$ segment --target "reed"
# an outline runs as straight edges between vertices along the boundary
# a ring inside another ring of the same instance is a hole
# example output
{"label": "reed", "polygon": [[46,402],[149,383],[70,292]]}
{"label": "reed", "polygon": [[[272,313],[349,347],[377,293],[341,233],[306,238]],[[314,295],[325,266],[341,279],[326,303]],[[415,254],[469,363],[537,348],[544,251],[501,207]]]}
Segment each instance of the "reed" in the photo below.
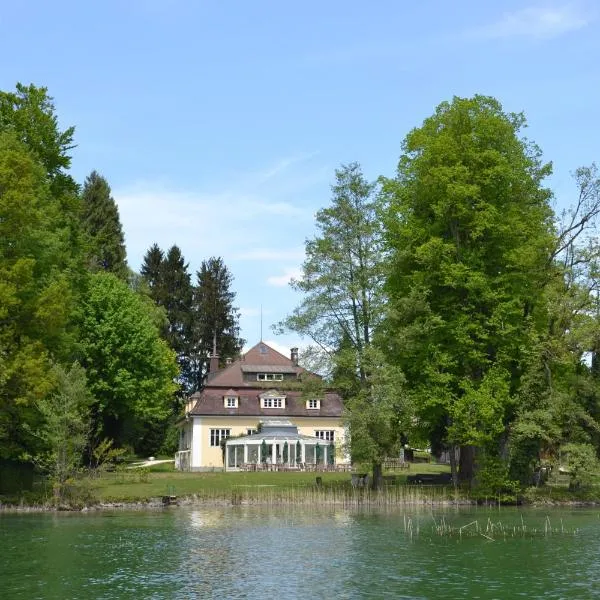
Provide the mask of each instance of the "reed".
{"label": "reed", "polygon": [[204,502],[228,503],[235,505],[259,504],[264,505],[334,506],[352,508],[365,506],[380,507],[403,506],[434,506],[469,501],[463,497],[457,498],[453,488],[433,486],[392,486],[377,490],[341,486],[293,486],[282,488],[274,486],[240,486],[225,494],[223,490],[204,489],[191,496],[191,501]]}

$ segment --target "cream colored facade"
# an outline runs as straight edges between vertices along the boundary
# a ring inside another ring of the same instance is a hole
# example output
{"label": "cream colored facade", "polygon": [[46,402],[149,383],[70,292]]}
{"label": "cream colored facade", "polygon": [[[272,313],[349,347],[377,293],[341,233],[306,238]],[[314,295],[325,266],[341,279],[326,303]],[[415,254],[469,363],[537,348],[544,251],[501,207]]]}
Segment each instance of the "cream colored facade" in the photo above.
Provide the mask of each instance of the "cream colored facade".
{"label": "cream colored facade", "polygon": [[[223,456],[220,441],[222,431],[228,431],[228,437],[247,435],[250,430],[256,431],[260,422],[269,419],[264,417],[190,416],[181,427],[181,433],[180,450],[176,459],[179,463],[178,469],[195,471],[224,469]],[[344,447],[345,439],[345,429],[340,418],[334,417],[288,417],[289,421],[298,427],[298,433],[309,436],[316,436],[318,432],[333,432],[334,442],[336,449],[336,463],[345,464],[350,462]],[[215,435],[212,431],[218,431],[220,435]]]}

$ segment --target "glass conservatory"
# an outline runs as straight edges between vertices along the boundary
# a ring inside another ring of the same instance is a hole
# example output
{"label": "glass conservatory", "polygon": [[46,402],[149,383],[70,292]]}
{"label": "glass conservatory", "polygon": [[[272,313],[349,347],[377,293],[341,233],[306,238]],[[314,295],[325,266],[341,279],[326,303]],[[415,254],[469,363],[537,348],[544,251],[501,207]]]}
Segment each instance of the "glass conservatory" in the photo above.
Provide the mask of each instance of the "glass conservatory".
{"label": "glass conservatory", "polygon": [[254,470],[310,470],[335,468],[335,449],[334,444],[315,437],[300,434],[297,427],[291,422],[275,422],[263,423],[261,429],[258,433],[228,439],[225,444],[225,471]]}

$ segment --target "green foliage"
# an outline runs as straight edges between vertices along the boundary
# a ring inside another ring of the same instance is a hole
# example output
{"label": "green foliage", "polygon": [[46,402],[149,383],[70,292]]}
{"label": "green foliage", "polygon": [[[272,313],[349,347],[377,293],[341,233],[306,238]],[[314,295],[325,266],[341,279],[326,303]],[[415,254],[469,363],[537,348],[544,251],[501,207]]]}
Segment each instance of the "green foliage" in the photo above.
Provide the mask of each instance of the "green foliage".
{"label": "green foliage", "polygon": [[136,450],[142,446],[144,438],[156,427],[163,427],[170,415],[171,401],[176,386],[174,380],[177,375],[177,368],[174,355],[160,337],[155,321],[154,309],[124,283],[111,274],[100,272],[91,276],[89,288],[82,307],[81,334],[81,344],[91,390],[96,400],[94,407],[94,435],[98,437],[108,437],[120,445],[130,443]]}
{"label": "green foliage", "polygon": [[364,354],[364,364],[368,375],[367,384],[357,393],[347,398],[345,402],[345,415],[350,431],[349,448],[353,462],[378,463],[389,457],[398,456],[401,443],[401,434],[409,428],[411,409],[404,386],[405,382],[403,374],[395,367],[386,363],[381,352],[373,347],[369,347]]}
{"label": "green foliage", "polygon": [[66,172],[70,166],[71,158],[67,153],[74,148],[74,127],[70,127],[63,131],[59,130],[53,99],[49,96],[45,87],[28,86],[18,83],[15,92],[0,92],[0,132],[9,132],[15,135],[32,153],[48,175],[52,192],[57,197],[62,195],[76,192],[77,186],[72,178]]}
{"label": "green foliage", "polygon": [[45,173],[25,147],[10,134],[0,134],[0,282],[0,456],[8,458],[25,458],[36,451],[37,441],[31,435],[37,420],[34,402],[43,398],[53,389],[54,379],[50,372],[50,353],[59,358],[68,355],[73,343],[71,325],[75,296],[69,275],[61,270],[70,262],[69,238],[63,222],[59,204],[51,194]]}
{"label": "green foliage", "polygon": [[482,499],[500,499],[501,502],[507,502],[514,501],[520,489],[519,483],[510,477],[508,468],[508,464],[494,453],[486,452],[481,452],[478,458],[478,467],[474,491],[475,496]]}
{"label": "green foliage", "polygon": [[85,371],[78,363],[74,363],[68,371],[59,365],[54,365],[51,372],[57,382],[53,392],[36,401],[36,406],[40,417],[34,432],[43,442],[44,450],[35,456],[35,462],[49,478],[53,485],[56,499],[62,500],[66,492],[67,483],[75,478],[80,471],[82,454],[88,440],[89,426],[89,411],[94,399],[88,390]]}
{"label": "green foliage", "polygon": [[155,243],[146,253],[141,269],[141,273],[148,285],[150,296],[158,306],[164,309],[167,318],[161,328],[161,334],[176,354],[180,370],[181,393],[190,395],[194,390],[194,375],[195,361],[193,357],[195,345],[193,331],[194,316],[192,308],[193,288],[187,264],[177,246],[172,246],[165,255]]}
{"label": "green foliage", "polygon": [[577,489],[589,486],[600,469],[600,465],[594,448],[591,444],[575,443],[567,443],[562,446],[562,452],[566,457],[566,462],[570,480],[570,489]]}
{"label": "green foliage", "polygon": [[194,289],[193,310],[194,314],[193,329],[194,346],[193,351],[194,371],[190,376],[193,381],[191,392],[202,388],[204,380],[208,371],[209,358],[215,344],[217,353],[222,359],[239,355],[244,344],[244,340],[240,338],[239,321],[239,312],[234,306],[235,293],[231,289],[233,278],[230,272],[220,257],[212,257],[207,260],[203,261],[200,268],[197,272],[197,284]]}
{"label": "green foliage", "polygon": [[[357,162],[343,166],[335,172],[336,181],[332,188],[332,205],[318,211],[316,217],[317,236],[306,243],[306,258],[301,279],[292,282],[292,287],[306,296],[300,306],[278,326],[283,329],[291,330],[308,337],[323,349],[337,349],[345,338],[358,354],[371,343],[372,334],[381,316],[383,272],[380,225],[377,217],[378,203],[375,194],[375,185],[366,181]],[[356,366],[361,370],[360,359]]]}
{"label": "green foliage", "polygon": [[117,205],[111,195],[111,189],[105,178],[94,170],[86,179],[81,196],[82,200],[82,226],[87,238],[87,260],[90,270],[95,271],[101,270],[113,273],[121,279],[126,280],[129,274],[126,258],[125,242]]}
{"label": "green foliage", "polygon": [[433,115],[405,138],[396,179],[383,181],[387,207],[385,219],[387,240],[391,253],[387,289],[390,299],[386,328],[389,333],[387,348],[389,360],[402,368],[419,414],[419,421],[432,431],[445,423],[447,441],[483,443],[497,435],[511,419],[528,349],[545,322],[544,288],[551,277],[551,251],[555,240],[549,190],[541,186],[551,167],[541,162],[540,151],[519,135],[525,124],[524,116],[505,112],[495,99],[477,96],[470,99],[455,98],[451,103],[442,103]]}
{"label": "green foliage", "polygon": [[118,448],[114,447],[114,440],[107,438],[101,440],[93,447],[91,455],[92,459],[92,471],[95,477],[97,476],[115,465],[123,456],[126,452],[126,448]]}

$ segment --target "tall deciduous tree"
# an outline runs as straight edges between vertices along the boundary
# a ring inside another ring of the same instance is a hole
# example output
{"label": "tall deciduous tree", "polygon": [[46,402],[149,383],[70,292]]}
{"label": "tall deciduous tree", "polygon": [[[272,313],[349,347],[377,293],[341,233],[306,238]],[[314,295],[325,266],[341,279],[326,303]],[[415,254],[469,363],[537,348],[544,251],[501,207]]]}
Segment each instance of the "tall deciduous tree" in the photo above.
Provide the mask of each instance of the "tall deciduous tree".
{"label": "tall deciduous tree", "polygon": [[50,357],[62,358],[69,355],[72,349],[71,317],[75,298],[69,275],[62,270],[70,263],[70,248],[60,204],[51,191],[45,170],[23,144],[12,134],[0,133],[0,436],[0,458],[26,458],[36,451],[37,443],[30,433],[35,429],[37,415],[34,402],[46,396],[53,384]]}
{"label": "tall deciduous tree", "polygon": [[239,317],[238,309],[234,307],[235,293],[231,288],[233,278],[221,257],[212,257],[207,260],[203,261],[200,268],[197,272],[197,284],[194,290],[193,310],[194,314],[194,362],[192,371],[193,383],[193,390],[201,389],[208,370],[209,358],[215,344],[217,353],[222,358],[238,356],[243,346],[244,340],[240,338]]}
{"label": "tall deciduous tree", "polygon": [[358,164],[353,163],[336,170],[331,205],[316,214],[317,237],[306,242],[306,259],[303,265],[301,279],[292,282],[292,287],[304,294],[304,300],[280,326],[311,338],[316,346],[331,356],[336,384],[341,388],[349,416],[353,460],[373,462],[374,478],[377,486],[381,477],[381,462],[398,448],[400,430],[398,422],[404,411],[399,408],[400,391],[391,395],[389,387],[381,384],[390,373],[373,347],[373,335],[383,313],[382,285],[384,276],[382,239],[375,186],[365,179]]}
{"label": "tall deciduous tree", "polygon": [[87,237],[88,247],[88,265],[92,271],[102,270],[113,273],[123,280],[127,279],[129,271],[126,260],[126,252],[123,232],[117,205],[111,195],[111,190],[107,180],[94,170],[86,179],[82,193],[82,226]]}
{"label": "tall deciduous tree", "polygon": [[173,395],[176,386],[174,382],[178,372],[174,354],[160,337],[154,308],[113,274],[101,272],[91,275],[89,289],[82,307],[81,342],[90,389],[95,399],[93,410],[93,431],[96,441],[107,436],[119,445],[130,444],[137,451],[146,452],[158,449],[148,446],[163,434],[170,414]]}
{"label": "tall deciduous tree", "polygon": [[0,131],[11,132],[25,144],[45,170],[49,179],[51,192],[56,197],[64,198],[75,194],[78,186],[68,172],[71,160],[69,153],[74,147],[74,126],[60,131],[53,101],[45,87],[28,86],[18,83],[15,92],[0,91]]}
{"label": "tall deciduous tree", "polygon": [[550,174],[550,165],[542,163],[540,150],[519,135],[526,122],[521,114],[506,113],[494,98],[478,96],[470,99],[456,98],[450,103],[445,102],[419,127],[410,132],[404,142],[396,178],[384,183],[388,204],[386,226],[392,269],[389,279],[388,357],[402,368],[419,411],[420,423],[431,432],[439,431],[447,444],[461,446],[461,474],[467,481],[473,478],[473,447],[485,448],[496,457],[508,422],[514,417],[515,402],[530,347],[546,317],[543,293],[553,271],[551,258],[554,236],[549,190],[543,187],[543,179]]}

